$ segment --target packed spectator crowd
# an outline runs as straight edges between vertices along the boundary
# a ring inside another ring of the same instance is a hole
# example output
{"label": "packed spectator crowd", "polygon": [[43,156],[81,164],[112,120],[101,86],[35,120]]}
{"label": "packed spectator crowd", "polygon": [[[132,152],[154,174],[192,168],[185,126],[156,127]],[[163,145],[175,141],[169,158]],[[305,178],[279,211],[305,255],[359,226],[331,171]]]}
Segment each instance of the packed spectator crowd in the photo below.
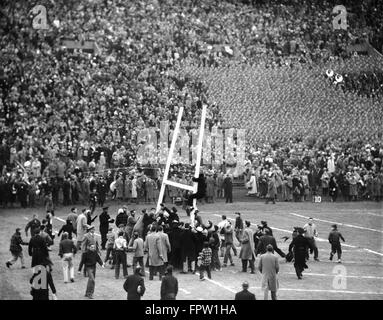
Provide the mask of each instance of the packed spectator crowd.
{"label": "packed spectator crowd", "polygon": [[[315,162],[321,152],[336,151],[336,159],[351,157],[340,170],[347,172],[349,163],[363,171],[362,165],[368,161],[375,163],[367,168],[368,175],[379,175],[381,170],[382,140],[381,124],[382,70],[377,67],[380,58],[356,57],[346,47],[366,38],[381,53],[382,2],[368,1],[354,7],[351,2],[345,4],[350,10],[348,32],[333,32],[331,20],[332,1],[314,1],[302,5],[295,1],[254,1],[248,5],[235,1],[202,1],[197,4],[192,1],[95,1],[41,1],[47,8],[49,30],[34,30],[31,26],[30,7],[16,1],[4,1],[1,8],[0,29],[1,54],[0,83],[0,137],[2,141],[0,153],[2,200],[14,202],[21,191],[24,206],[24,194],[44,196],[44,203],[57,202],[57,190],[61,190],[63,202],[89,201],[92,191],[117,194],[121,184],[129,186],[127,194],[132,198],[134,181],[138,180],[137,197],[150,201],[151,189],[158,190],[160,179],[151,179],[148,192],[140,183],[143,175],[137,170],[136,153],[140,143],[137,139],[139,131],[148,126],[159,127],[160,120],[169,120],[173,129],[179,106],[185,106],[185,122],[191,126],[198,124],[202,105],[207,103],[209,111],[208,126],[243,127],[247,129],[248,155],[250,160],[266,146],[267,151],[254,167],[256,172],[274,152],[288,153],[295,148],[302,148]],[[71,51],[60,45],[63,38],[78,38],[83,37],[97,42],[100,52],[88,53],[77,50]],[[355,71],[334,67],[334,71],[343,75],[344,81],[339,84],[329,80],[326,71],[333,64],[355,66]],[[370,143],[369,151],[357,149]],[[363,75],[366,65],[374,67]],[[101,175],[106,186],[99,187]],[[289,142],[289,150],[280,151]],[[306,154],[296,157],[303,162]]]}

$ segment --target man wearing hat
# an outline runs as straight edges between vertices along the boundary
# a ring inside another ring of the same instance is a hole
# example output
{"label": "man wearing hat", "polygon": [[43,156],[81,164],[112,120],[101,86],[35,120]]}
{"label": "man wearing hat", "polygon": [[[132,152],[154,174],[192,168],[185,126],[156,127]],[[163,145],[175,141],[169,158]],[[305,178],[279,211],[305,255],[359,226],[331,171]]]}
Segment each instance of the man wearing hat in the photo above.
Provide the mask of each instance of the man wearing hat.
{"label": "man wearing hat", "polygon": [[261,221],[262,230],[263,234],[266,234],[266,230],[269,230],[269,234],[272,236],[273,236],[273,232],[271,228],[270,226],[269,228],[267,221]]}
{"label": "man wearing hat", "polygon": [[243,290],[235,294],[235,300],[256,300],[256,298],[254,294],[248,291],[249,285],[250,284],[246,281],[245,280],[242,284],[242,286]]}
{"label": "man wearing hat", "polygon": [[10,251],[12,255],[12,259],[7,261],[6,264],[7,267],[10,268],[10,266],[16,262],[18,258],[20,258],[21,264],[21,268],[24,269],[25,267],[23,252],[21,245],[28,245],[28,242],[24,242],[21,237],[21,228],[16,228],[16,232],[12,235],[11,240],[10,247]]}
{"label": "man wearing hat", "polygon": [[294,266],[298,279],[302,279],[302,273],[304,269],[309,268],[306,264],[306,253],[309,247],[309,242],[307,238],[303,236],[304,232],[305,232],[303,228],[300,227],[296,229],[298,233],[298,235],[294,238],[293,239],[289,246],[289,252],[293,251],[294,257]]}
{"label": "man wearing hat", "polygon": [[337,226],[335,223],[333,226],[332,224],[332,230],[329,235],[328,238],[329,242],[331,245],[331,251],[329,260],[332,260],[335,253],[337,253],[338,259],[338,263],[341,263],[341,257],[342,253],[340,239],[344,242],[345,242],[345,240],[340,232],[338,231]]}
{"label": "man wearing hat", "polygon": [[107,183],[104,177],[102,176],[101,176],[99,181],[97,184],[97,192],[99,197],[98,198],[98,202],[101,207],[103,206],[106,199],[106,196],[108,189]]}
{"label": "man wearing hat", "polygon": [[101,236],[101,249],[104,250],[105,250],[105,246],[107,241],[107,235],[109,227],[109,223],[113,223],[115,221],[109,216],[108,211],[108,207],[104,207],[102,208],[103,212],[102,212],[99,217],[100,223],[99,228]]}

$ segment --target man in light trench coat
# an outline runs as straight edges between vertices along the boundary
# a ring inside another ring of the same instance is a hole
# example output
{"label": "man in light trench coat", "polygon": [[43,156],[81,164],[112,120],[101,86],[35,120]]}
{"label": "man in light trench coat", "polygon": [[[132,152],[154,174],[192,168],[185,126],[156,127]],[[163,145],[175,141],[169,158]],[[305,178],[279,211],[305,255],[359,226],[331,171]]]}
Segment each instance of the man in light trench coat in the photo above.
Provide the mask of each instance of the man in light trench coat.
{"label": "man in light trench coat", "polygon": [[272,300],[277,300],[276,293],[279,286],[277,275],[279,271],[279,266],[278,259],[273,253],[273,247],[269,244],[266,248],[266,253],[260,256],[258,268],[262,275],[262,288],[264,291],[264,300],[268,300],[268,291],[271,291],[271,296]]}

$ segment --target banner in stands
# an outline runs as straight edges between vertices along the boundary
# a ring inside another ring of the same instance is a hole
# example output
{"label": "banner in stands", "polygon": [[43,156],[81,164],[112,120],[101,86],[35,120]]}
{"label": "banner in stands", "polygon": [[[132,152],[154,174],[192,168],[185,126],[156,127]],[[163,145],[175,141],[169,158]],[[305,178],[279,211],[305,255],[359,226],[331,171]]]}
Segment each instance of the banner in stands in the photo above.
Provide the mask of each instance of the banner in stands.
{"label": "banner in stands", "polygon": [[[230,128],[224,129],[214,127],[212,129],[206,128],[203,144],[202,164],[206,166],[218,167],[224,164],[229,167],[234,167],[240,171],[244,170],[245,158],[245,138],[246,130]],[[169,121],[161,121],[159,129],[153,127],[145,128],[138,133],[137,142],[142,144],[138,147],[137,155],[137,162],[142,165],[166,164],[170,143],[172,139],[172,130],[169,130]],[[189,165],[195,164],[196,160],[196,151],[198,139],[198,128],[189,129],[181,128],[179,138],[177,139],[175,153],[173,160],[173,164],[184,164]]]}

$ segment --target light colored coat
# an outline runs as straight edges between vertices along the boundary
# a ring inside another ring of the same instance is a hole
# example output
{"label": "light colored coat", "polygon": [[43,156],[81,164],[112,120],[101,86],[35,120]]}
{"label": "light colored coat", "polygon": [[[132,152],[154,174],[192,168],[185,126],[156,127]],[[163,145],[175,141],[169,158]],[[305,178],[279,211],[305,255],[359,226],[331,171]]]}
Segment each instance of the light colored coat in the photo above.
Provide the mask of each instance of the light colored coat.
{"label": "light colored coat", "polygon": [[248,194],[256,194],[258,192],[257,187],[257,180],[255,174],[252,174],[250,178],[250,179],[247,184],[248,188],[252,188],[248,191]]}
{"label": "light colored coat", "polygon": [[94,233],[93,235],[89,232],[85,234],[83,240],[81,244],[81,248],[82,252],[84,252],[88,251],[88,250],[91,245],[95,245],[96,249],[97,252],[100,253],[99,250],[99,245],[95,235]]}
{"label": "light colored coat", "polygon": [[83,241],[85,233],[87,232],[87,228],[88,228],[86,215],[83,213],[82,213],[78,216],[77,221],[77,240],[79,241]]}
{"label": "light colored coat", "polygon": [[145,214],[141,213],[136,223],[133,228],[133,234],[136,230],[138,232],[140,237],[143,237],[144,228],[143,219],[144,215]]}
{"label": "light colored coat", "polygon": [[171,247],[168,235],[166,233],[162,232],[158,232],[161,242],[161,248],[163,259],[164,262],[168,262],[168,254],[171,250]]}
{"label": "light colored coat", "polygon": [[124,183],[122,178],[120,176],[116,181],[116,185],[115,183],[116,189],[116,198],[123,198],[124,194],[123,193]]}
{"label": "light colored coat", "polygon": [[133,198],[137,198],[138,194],[137,193],[137,179],[135,178],[130,182],[132,183],[131,186],[131,197]]}
{"label": "light colored coat", "polygon": [[245,260],[251,260],[253,259],[254,249],[254,243],[253,232],[250,228],[246,227],[243,232],[243,235],[241,244],[241,248],[239,256],[240,259]]}
{"label": "light colored coat", "polygon": [[149,178],[148,178],[146,182],[146,183],[145,187],[146,185],[147,198],[150,199],[154,199],[154,192],[155,184],[154,180],[153,180]]}
{"label": "light colored coat", "polygon": [[207,184],[206,195],[208,197],[214,197],[215,195],[215,179],[213,177],[209,176],[206,179],[206,186]]}
{"label": "light colored coat", "polygon": [[262,274],[262,283],[261,285],[263,290],[268,289],[271,291],[276,292],[279,287],[278,279],[277,278],[277,274],[279,271],[279,266],[278,259],[273,253],[269,252],[266,253],[261,255],[260,258],[258,268],[259,270]]}
{"label": "light colored coat", "polygon": [[160,236],[156,233],[155,232],[153,233],[149,233],[146,238],[145,241],[144,246],[144,250],[148,251],[149,262],[149,266],[162,266],[164,263],[163,259],[161,259],[162,253],[162,248]]}

